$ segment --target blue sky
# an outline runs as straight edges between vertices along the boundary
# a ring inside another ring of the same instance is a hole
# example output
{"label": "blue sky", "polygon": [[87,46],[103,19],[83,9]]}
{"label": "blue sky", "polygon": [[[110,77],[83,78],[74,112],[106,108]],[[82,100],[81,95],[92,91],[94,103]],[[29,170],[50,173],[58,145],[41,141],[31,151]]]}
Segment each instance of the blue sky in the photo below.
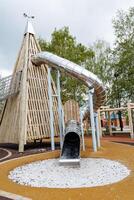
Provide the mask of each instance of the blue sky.
{"label": "blue sky", "polygon": [[0,73],[3,77],[12,73],[12,72],[21,43],[26,22],[26,20],[23,16],[24,12],[35,16],[33,23],[37,37],[41,36],[43,39],[49,40],[51,34],[55,28],[61,28],[65,26],[69,26],[71,34],[75,36],[78,42],[80,42],[88,46],[93,44],[97,39],[104,39],[112,45],[114,41],[114,34],[112,26],[112,18],[115,17],[117,10],[120,9],[126,10],[130,7],[134,7],[134,0],[92,0],[94,1],[86,0],[1,0],[0,3]]}

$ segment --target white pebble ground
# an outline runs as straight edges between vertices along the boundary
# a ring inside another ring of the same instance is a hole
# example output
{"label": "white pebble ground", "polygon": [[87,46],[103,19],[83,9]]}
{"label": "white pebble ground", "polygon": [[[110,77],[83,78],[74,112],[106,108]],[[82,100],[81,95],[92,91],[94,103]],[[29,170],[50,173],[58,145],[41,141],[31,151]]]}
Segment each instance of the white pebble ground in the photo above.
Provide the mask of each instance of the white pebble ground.
{"label": "white pebble ground", "polygon": [[126,177],[130,174],[130,169],[129,171],[127,167],[116,161],[98,158],[99,159],[93,158],[82,158],[81,161],[80,167],[74,167],[60,166],[58,162],[58,159],[50,159],[42,161],[35,162],[19,167],[15,168],[14,170],[10,171],[9,178],[16,182],[16,183],[28,186],[36,187],[59,188],[71,188],[90,187],[106,185],[120,181]]}

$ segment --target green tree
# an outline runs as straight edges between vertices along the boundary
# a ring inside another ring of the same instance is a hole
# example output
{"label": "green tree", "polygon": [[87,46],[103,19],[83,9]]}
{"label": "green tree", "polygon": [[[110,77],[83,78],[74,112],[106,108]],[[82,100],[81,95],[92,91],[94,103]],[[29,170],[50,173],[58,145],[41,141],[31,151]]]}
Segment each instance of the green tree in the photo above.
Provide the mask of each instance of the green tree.
{"label": "green tree", "polygon": [[117,14],[113,21],[113,28],[114,26],[116,40],[115,41],[115,46],[113,50],[113,65],[112,65],[114,73],[112,79],[113,77],[113,82],[110,97],[111,101],[113,101],[116,106],[118,106],[125,105],[128,101],[132,101],[134,102],[134,55],[134,7],[132,8],[131,8],[126,12],[122,10],[117,12]]}
{"label": "green tree", "polygon": [[[89,48],[76,41],[76,38],[71,35],[68,27],[63,27],[65,28],[59,29],[60,30],[55,29],[51,36],[51,41],[49,42],[42,40],[44,39],[39,39],[39,42],[42,50],[48,51],[67,59],[80,65],[84,67],[87,62],[94,56],[94,52]],[[63,104],[66,100],[71,99],[78,101],[81,105],[83,101],[84,100],[83,95],[86,91],[86,87],[78,80],[70,77],[69,75],[64,72],[63,74],[62,72],[61,83],[62,94],[62,98]]]}
{"label": "green tree", "polygon": [[109,86],[109,82],[111,81],[111,73],[112,75],[111,65],[112,61],[111,60],[111,51],[110,46],[106,41],[102,40],[97,40],[96,43],[95,41],[91,47],[91,48],[95,55],[88,62],[90,63],[87,63],[86,68],[91,71],[95,74],[102,80],[105,85]]}
{"label": "green tree", "polygon": [[107,94],[107,102],[105,103],[109,104],[110,99],[109,98],[109,93],[110,95],[112,81],[111,77],[113,74],[113,69],[111,68],[112,62],[112,51],[109,44],[106,41],[102,40],[97,40],[96,43],[95,41],[91,47],[91,48],[95,55],[90,59],[86,65],[86,68],[98,76],[102,81],[106,88]]}

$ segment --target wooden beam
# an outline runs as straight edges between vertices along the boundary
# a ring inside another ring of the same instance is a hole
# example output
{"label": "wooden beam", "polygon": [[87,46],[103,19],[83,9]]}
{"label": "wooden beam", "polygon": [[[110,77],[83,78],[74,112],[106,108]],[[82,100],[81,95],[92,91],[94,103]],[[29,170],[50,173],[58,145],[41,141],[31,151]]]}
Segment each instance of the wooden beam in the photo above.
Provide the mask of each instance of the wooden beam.
{"label": "wooden beam", "polygon": [[111,124],[111,120],[110,111],[108,111],[108,124],[110,136],[112,136],[112,131]]}
{"label": "wooden beam", "polygon": [[98,109],[98,123],[99,129],[100,137],[102,137],[102,133],[101,120],[100,109]]}
{"label": "wooden beam", "polygon": [[126,110],[127,110],[127,107],[122,107],[118,108],[110,108],[106,109],[108,108],[104,109],[105,108],[101,109],[100,107],[100,112],[107,112],[111,111],[109,112],[113,111]]}
{"label": "wooden beam", "polygon": [[132,140],[134,138],[133,125],[132,119],[131,106],[129,102],[128,105],[128,116],[129,120],[130,134]]}
{"label": "wooden beam", "polygon": [[21,104],[20,111],[20,122],[19,126],[20,124],[19,133],[19,152],[24,152],[24,144],[26,143],[26,139],[27,123],[27,88],[28,90],[27,85],[27,70],[28,54],[28,48],[29,36],[29,32],[26,36],[26,44],[25,44],[26,46],[24,58],[24,67],[22,73],[22,79],[20,93],[21,98],[19,99],[21,99],[20,106]]}

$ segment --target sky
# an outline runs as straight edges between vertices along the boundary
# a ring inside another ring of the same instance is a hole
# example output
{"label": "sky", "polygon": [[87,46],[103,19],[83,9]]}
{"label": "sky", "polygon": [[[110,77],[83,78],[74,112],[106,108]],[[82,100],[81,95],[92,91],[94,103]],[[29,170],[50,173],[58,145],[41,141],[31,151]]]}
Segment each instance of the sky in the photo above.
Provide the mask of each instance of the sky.
{"label": "sky", "polygon": [[32,21],[36,34],[37,38],[41,37],[46,40],[50,40],[51,34],[55,28],[59,29],[65,26],[68,26],[72,35],[76,37],[77,41],[86,45],[87,46],[92,45],[96,40],[101,39],[107,41],[112,46],[114,42],[114,31],[112,25],[112,19],[116,16],[117,10],[128,10],[129,8],[134,6],[134,0],[70,0],[0,0],[0,74],[2,77],[12,74],[13,69],[22,40],[25,27],[26,23],[26,19],[22,16],[24,12],[30,15],[34,15],[35,19]]}

